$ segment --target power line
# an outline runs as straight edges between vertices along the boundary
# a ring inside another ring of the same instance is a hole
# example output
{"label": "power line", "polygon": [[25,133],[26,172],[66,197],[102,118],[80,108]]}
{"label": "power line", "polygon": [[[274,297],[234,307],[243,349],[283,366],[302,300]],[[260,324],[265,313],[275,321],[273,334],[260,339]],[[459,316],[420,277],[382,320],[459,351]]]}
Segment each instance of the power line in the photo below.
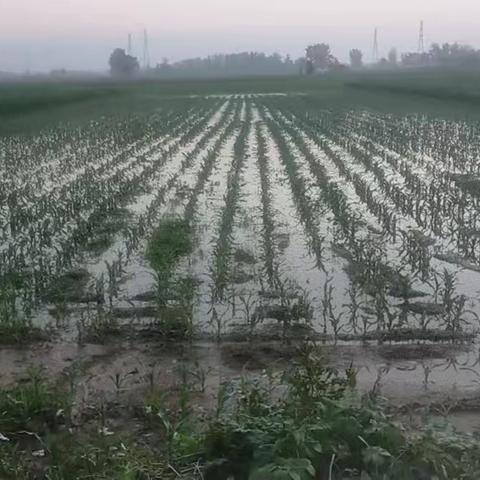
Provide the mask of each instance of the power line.
{"label": "power line", "polygon": [[127,54],[129,55],[132,55],[132,34],[130,33],[128,35]]}
{"label": "power line", "polygon": [[144,32],[144,36],[143,55],[143,68],[146,70],[150,68],[150,61],[149,44],[149,40],[147,31],[145,28]]}
{"label": "power line", "polygon": [[419,37],[418,42],[418,53],[422,54],[425,53],[425,49],[424,32],[424,24],[423,19],[420,23]]}
{"label": "power line", "polygon": [[374,30],[374,36],[373,45],[372,58],[374,63],[378,62],[379,58],[378,36],[378,30],[377,26]]}

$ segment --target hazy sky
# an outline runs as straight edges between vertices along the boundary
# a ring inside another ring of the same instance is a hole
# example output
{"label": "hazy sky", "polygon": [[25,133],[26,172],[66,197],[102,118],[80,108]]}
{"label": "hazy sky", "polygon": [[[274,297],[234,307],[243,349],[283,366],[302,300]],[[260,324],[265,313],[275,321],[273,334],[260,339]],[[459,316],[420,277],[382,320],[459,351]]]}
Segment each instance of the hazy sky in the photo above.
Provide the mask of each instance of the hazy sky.
{"label": "hazy sky", "polygon": [[163,56],[173,60],[212,53],[255,50],[300,56],[308,43],[323,41],[330,43],[334,53],[344,60],[350,47],[360,47],[369,58],[372,47],[373,28],[378,25],[379,31],[380,54],[385,54],[393,45],[402,50],[416,49],[420,18],[425,21],[426,44],[445,41],[467,43],[480,47],[480,0],[285,0],[0,0],[0,71],[24,71],[28,65],[33,70],[47,70],[64,67],[71,69],[105,69],[109,54],[114,47],[126,47],[128,31],[134,34],[135,53],[140,56],[142,45],[141,37],[144,27],[149,31],[152,63],[160,62]]}

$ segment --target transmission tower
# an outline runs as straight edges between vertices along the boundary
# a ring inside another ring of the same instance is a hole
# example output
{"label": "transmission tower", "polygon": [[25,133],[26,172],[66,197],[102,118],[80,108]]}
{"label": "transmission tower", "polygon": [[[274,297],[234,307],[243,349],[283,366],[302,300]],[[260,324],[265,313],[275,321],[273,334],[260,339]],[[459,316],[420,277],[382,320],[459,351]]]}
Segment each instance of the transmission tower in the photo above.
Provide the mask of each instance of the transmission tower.
{"label": "transmission tower", "polygon": [[144,36],[143,55],[143,68],[146,70],[150,68],[150,61],[149,46],[149,42],[147,30],[145,28],[144,32]]}
{"label": "transmission tower", "polygon": [[425,53],[425,49],[424,32],[424,24],[423,19],[420,23],[419,35],[418,46],[418,53],[422,54]]}
{"label": "transmission tower", "polygon": [[25,60],[26,66],[25,73],[28,77],[30,75],[31,71],[31,56],[29,51],[26,52]]}
{"label": "transmission tower", "polygon": [[130,33],[128,35],[127,54],[129,55],[132,55],[132,34]]}
{"label": "transmission tower", "polygon": [[378,28],[375,28],[374,31],[373,49],[372,54],[372,58],[374,63],[377,63],[379,59],[378,37]]}

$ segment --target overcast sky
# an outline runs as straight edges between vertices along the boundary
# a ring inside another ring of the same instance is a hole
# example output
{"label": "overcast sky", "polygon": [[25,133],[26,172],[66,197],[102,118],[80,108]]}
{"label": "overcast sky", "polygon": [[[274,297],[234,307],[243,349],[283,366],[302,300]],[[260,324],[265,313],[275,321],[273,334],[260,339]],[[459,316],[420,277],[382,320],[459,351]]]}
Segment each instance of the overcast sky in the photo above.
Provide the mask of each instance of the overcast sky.
{"label": "overcast sky", "polygon": [[143,28],[148,29],[152,63],[160,62],[163,57],[175,60],[218,52],[232,52],[255,50],[300,56],[308,43],[324,41],[330,43],[334,54],[345,60],[350,47],[362,48],[367,58],[371,56],[374,26],[378,26],[380,53],[385,54],[393,45],[403,51],[416,49],[420,19],[425,20],[425,36],[427,44],[445,41],[467,43],[480,47],[480,0],[331,0],[327,2],[323,0],[57,0],[0,0],[0,71],[23,71],[28,67],[35,72],[56,68],[105,70],[109,54],[114,47],[126,47],[128,31],[134,33],[134,53],[141,56]]}

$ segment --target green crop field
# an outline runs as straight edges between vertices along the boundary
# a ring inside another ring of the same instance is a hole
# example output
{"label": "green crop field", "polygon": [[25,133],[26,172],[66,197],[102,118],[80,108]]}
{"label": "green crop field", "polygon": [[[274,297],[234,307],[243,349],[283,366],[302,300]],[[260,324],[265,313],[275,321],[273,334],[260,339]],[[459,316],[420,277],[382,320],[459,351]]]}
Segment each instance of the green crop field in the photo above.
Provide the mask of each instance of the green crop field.
{"label": "green crop field", "polygon": [[[455,433],[446,426],[420,427],[412,420],[428,412],[440,424],[448,412],[458,411],[457,426],[478,407],[473,398],[480,374],[477,335],[480,324],[480,127],[477,78],[475,73],[411,71],[298,77],[189,81],[0,83],[0,478],[41,479],[99,478],[319,479],[478,479],[479,445],[470,434]],[[411,413],[403,429],[393,422],[406,414]],[[385,407],[379,398],[385,396],[393,403]]]}

